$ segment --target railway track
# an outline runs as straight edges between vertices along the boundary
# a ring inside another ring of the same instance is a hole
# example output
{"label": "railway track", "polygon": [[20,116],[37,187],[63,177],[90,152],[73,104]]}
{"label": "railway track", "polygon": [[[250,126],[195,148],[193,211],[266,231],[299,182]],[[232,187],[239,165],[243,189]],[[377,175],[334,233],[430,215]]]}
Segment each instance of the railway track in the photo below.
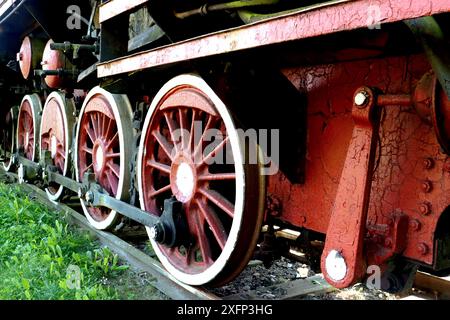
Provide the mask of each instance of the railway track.
{"label": "railway track", "polygon": [[[262,296],[260,292],[277,292],[276,300],[300,299],[308,295],[318,295],[337,290],[326,282],[321,274],[302,279],[293,280],[285,283],[260,288],[226,296],[219,296],[202,287],[195,287],[187,285],[179,281],[166,271],[160,263],[152,257],[138,248],[135,243],[123,240],[113,233],[101,231],[94,228],[89,224],[84,215],[68,205],[54,202],[48,199],[46,193],[36,186],[28,184],[17,184],[31,196],[45,205],[59,212],[69,224],[76,226],[95,236],[102,244],[108,247],[135,270],[149,273],[154,279],[151,285],[172,299],[179,300],[253,300],[272,299]],[[423,272],[418,272],[415,278],[413,288],[410,293],[397,297],[401,300],[425,300],[450,299],[450,277],[439,277]],[[16,174],[8,173],[1,170],[0,175],[6,176],[9,182],[16,183],[18,178]],[[248,266],[256,265],[253,260]]]}
{"label": "railway track", "polygon": [[[285,283],[277,284],[256,290],[250,290],[242,293],[225,296],[219,296],[201,287],[195,287],[187,285],[179,281],[166,271],[160,263],[152,257],[136,247],[134,243],[128,242],[120,238],[115,234],[98,230],[92,227],[86,219],[85,216],[66,204],[58,203],[49,200],[45,192],[36,186],[29,184],[17,184],[32,197],[52,209],[60,213],[69,224],[79,227],[97,238],[101,243],[109,248],[130,265],[133,269],[150,274],[154,279],[152,285],[161,292],[172,299],[179,300],[261,300],[260,292],[277,292],[277,299],[282,300],[293,299],[297,299],[310,294],[318,294],[328,292],[334,290],[324,279],[322,275],[317,275],[303,279],[299,279]],[[0,175],[6,176],[9,182],[17,183],[18,179],[17,175],[13,173],[7,173],[0,169]],[[249,267],[256,263],[251,261]]]}

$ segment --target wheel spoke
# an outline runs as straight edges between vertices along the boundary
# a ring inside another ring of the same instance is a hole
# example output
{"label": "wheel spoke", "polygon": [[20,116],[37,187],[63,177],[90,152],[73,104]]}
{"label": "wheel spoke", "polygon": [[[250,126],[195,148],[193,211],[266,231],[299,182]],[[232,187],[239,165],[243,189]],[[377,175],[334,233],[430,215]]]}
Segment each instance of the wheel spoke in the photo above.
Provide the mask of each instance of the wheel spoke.
{"label": "wheel spoke", "polygon": [[84,145],[84,146],[81,147],[81,150],[87,153],[92,154],[93,154],[93,150]]}
{"label": "wheel spoke", "polygon": [[174,147],[175,151],[178,151],[177,143],[175,137],[175,133],[176,127],[175,123],[168,113],[164,113],[165,118],[170,132],[171,137]]}
{"label": "wheel spoke", "polygon": [[108,124],[106,129],[104,133],[104,136],[108,138],[110,136],[111,126],[113,122],[113,119],[109,118],[108,119]]}
{"label": "wheel spoke", "polygon": [[224,148],[229,140],[229,137],[227,137],[217,145],[205,158],[204,156],[200,163],[197,164],[197,168],[198,167],[206,163],[213,157],[221,150]]}
{"label": "wheel spoke", "polygon": [[227,233],[222,223],[213,209],[202,202],[198,199],[197,204],[202,214],[206,220],[212,231],[218,243],[222,249],[224,248],[228,237]]}
{"label": "wheel spoke", "polygon": [[119,165],[116,164],[109,161],[108,160],[107,165],[115,175],[119,178],[120,176],[120,169]]}
{"label": "wheel spoke", "polygon": [[159,132],[157,131],[153,131],[152,134],[153,136],[171,161],[173,161],[172,150],[173,152],[173,150],[166,138]]}
{"label": "wheel spoke", "polygon": [[86,131],[92,143],[95,143],[96,139],[95,133],[92,130],[92,129],[87,126],[86,127]]}
{"label": "wheel spoke", "polygon": [[108,149],[112,147],[114,147],[118,144],[115,143],[118,142],[118,132],[116,132],[112,139],[110,139],[106,147],[106,149]]}
{"label": "wheel spoke", "polygon": [[203,142],[209,129],[213,126],[213,117],[210,115],[208,115],[208,120],[206,125],[204,129],[201,137],[199,141],[194,141],[195,144],[196,142],[196,146],[193,153],[193,157],[195,160],[193,161],[197,162],[197,160],[202,151]]}
{"label": "wheel spoke", "polygon": [[180,122],[179,120],[180,125],[181,139],[181,148],[184,149],[187,147],[186,143],[187,143],[189,139],[188,138],[186,135],[187,129],[188,129],[187,118],[186,110],[180,109],[179,110],[179,114]]}
{"label": "wheel spoke", "polygon": [[[99,135],[98,136],[98,132],[96,126],[96,113],[91,113],[90,118],[92,128],[94,132],[95,139],[97,139]],[[94,139],[93,141],[95,141]]]}
{"label": "wheel spoke", "polygon": [[198,112],[194,109],[192,109],[192,116],[190,133],[189,140],[189,144],[188,146],[190,151],[193,152],[195,151],[193,149],[194,147],[195,124],[197,113]]}
{"label": "wheel spoke", "polygon": [[66,158],[64,149],[60,148],[57,149],[57,154],[62,158],[65,160]]}
{"label": "wheel spoke", "polygon": [[235,180],[236,178],[236,174],[234,173],[221,173],[209,174],[210,173],[202,175],[197,179],[204,181],[209,181],[228,180]]}
{"label": "wheel spoke", "polygon": [[150,192],[149,195],[150,198],[153,198],[161,194],[170,190],[171,190],[171,186],[169,185],[168,185],[164,187],[154,191]]}
{"label": "wheel spoke", "polygon": [[206,237],[204,228],[204,224],[202,224],[199,218],[198,214],[194,214],[194,218],[196,223],[194,223],[194,227],[196,232],[197,237],[196,237],[202,254],[203,262],[207,264],[208,265],[212,263],[212,254],[211,250],[210,245]]}
{"label": "wheel spoke", "polygon": [[112,172],[107,170],[106,172],[106,176],[109,184],[111,188],[112,193],[115,195],[117,194],[118,186],[118,181],[117,179]]}
{"label": "wheel spoke", "polygon": [[97,128],[99,136],[104,136],[103,132],[102,131],[103,127],[102,123],[103,119],[103,115],[101,114],[97,114]]}
{"label": "wheel spoke", "polygon": [[166,173],[170,175],[171,169],[168,165],[163,164],[153,160],[148,160],[146,164],[151,167],[160,171]]}
{"label": "wheel spoke", "polygon": [[218,207],[228,214],[229,216],[233,218],[234,216],[234,206],[232,203],[219,193],[213,190],[202,188],[200,190],[201,194],[202,194]]}
{"label": "wheel spoke", "polygon": [[120,153],[107,153],[105,156],[105,157],[110,159],[114,158],[118,158],[120,157]]}
{"label": "wheel spoke", "polygon": [[93,167],[93,163],[92,163],[86,167],[85,168],[81,170],[81,175],[84,175],[87,171]]}

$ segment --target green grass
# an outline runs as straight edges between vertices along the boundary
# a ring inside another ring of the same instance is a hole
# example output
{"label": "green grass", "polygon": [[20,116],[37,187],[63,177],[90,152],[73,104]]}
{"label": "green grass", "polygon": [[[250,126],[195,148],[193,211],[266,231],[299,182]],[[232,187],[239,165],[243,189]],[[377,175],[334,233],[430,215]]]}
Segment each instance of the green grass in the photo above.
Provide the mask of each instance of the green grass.
{"label": "green grass", "polygon": [[[116,299],[141,298],[135,295],[129,295],[122,287],[130,286],[132,274],[127,265],[120,265],[117,255],[113,254],[108,248],[102,248],[88,235],[77,229],[68,226],[57,212],[53,212],[33,199],[16,187],[0,184],[0,299],[14,300],[19,299],[59,300],[72,299]],[[149,298],[155,292],[152,288]],[[69,270],[76,270],[75,274]]]}

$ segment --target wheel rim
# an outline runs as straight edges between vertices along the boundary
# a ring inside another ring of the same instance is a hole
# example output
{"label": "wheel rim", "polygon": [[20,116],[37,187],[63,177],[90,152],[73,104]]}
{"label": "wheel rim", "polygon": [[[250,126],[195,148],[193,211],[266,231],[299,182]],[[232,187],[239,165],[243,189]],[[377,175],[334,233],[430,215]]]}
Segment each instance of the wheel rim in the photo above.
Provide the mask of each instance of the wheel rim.
{"label": "wheel rim", "polygon": [[38,131],[34,128],[39,128],[40,122],[40,114],[42,110],[41,102],[39,96],[35,94],[25,96],[21,104],[19,112],[17,130],[17,148],[22,151],[24,156],[31,161],[36,161],[36,152],[38,137]]}
{"label": "wheel rim", "polygon": [[[139,151],[138,178],[141,208],[159,216],[162,212],[163,201],[173,195],[182,203],[192,239],[191,245],[169,248],[151,241],[156,253],[165,267],[181,281],[194,285],[210,284],[215,285],[229,280],[238,274],[250,259],[260,229],[262,217],[263,182],[257,170],[249,170],[242,160],[243,154],[233,121],[224,105],[217,96],[201,78],[193,75],[183,75],[173,79],[162,88],[154,100],[146,119]],[[212,145],[203,144],[206,129],[214,129],[224,137]],[[213,163],[212,158],[225,155],[232,155],[234,164],[221,164]],[[199,133],[191,135],[191,131]],[[250,180],[254,182],[246,184]]]}
{"label": "wheel rim", "polygon": [[4,170],[8,172],[8,171],[12,170],[12,156],[15,151],[15,147],[16,143],[15,141],[16,125],[18,109],[17,107],[13,107],[7,115],[6,117],[5,124],[4,137],[3,135],[4,141],[4,153],[5,160],[2,164]]}
{"label": "wheel rim", "polygon": [[[69,171],[70,157],[71,135],[75,121],[74,116],[75,107],[72,100],[66,99],[63,93],[53,92],[48,97],[42,113],[40,133],[40,157],[45,150],[50,151],[52,163],[62,175],[66,175]],[[55,201],[59,199],[64,189],[63,187],[57,184],[51,184],[46,190],[49,199]]]}
{"label": "wheel rim", "polygon": [[[128,200],[130,174],[128,168],[131,158],[132,133],[131,114],[131,106],[125,96],[111,94],[97,86],[88,95],[83,105],[78,123],[76,149],[76,175],[78,181],[82,181],[84,174],[89,171],[93,173],[97,182],[111,195],[122,200]],[[82,198],[81,200],[83,210],[90,223],[98,229],[108,229],[116,225],[119,215],[115,211],[105,208],[96,208],[87,206]]]}

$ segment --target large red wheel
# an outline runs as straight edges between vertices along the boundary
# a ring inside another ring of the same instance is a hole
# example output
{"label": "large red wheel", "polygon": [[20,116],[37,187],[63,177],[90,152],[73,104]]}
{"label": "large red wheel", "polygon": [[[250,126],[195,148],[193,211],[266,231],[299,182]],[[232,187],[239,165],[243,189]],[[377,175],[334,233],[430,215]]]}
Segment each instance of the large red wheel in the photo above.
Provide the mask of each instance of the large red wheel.
{"label": "large red wheel", "polygon": [[13,107],[9,112],[6,117],[5,122],[5,127],[3,131],[3,144],[4,160],[2,163],[3,169],[7,172],[13,170],[13,165],[12,156],[16,150],[16,132],[18,111],[18,107]]}
{"label": "large red wheel", "polygon": [[24,96],[21,104],[19,112],[17,130],[17,149],[28,159],[36,162],[38,153],[39,130],[42,108],[40,97],[36,94]]}
{"label": "large red wheel", "polygon": [[[261,227],[263,212],[264,180],[260,175],[260,164],[247,164],[242,160],[245,158],[244,147],[240,142],[234,122],[225,105],[207,84],[200,77],[193,75],[181,75],[168,82],[156,96],[146,117],[138,157],[138,182],[142,209],[157,215],[161,215],[164,200],[174,195],[182,204],[189,228],[190,239],[186,239],[185,245],[169,248],[152,240],[152,229],[148,230],[155,252],[166,269],[181,281],[193,285],[218,285],[230,280],[240,273],[252,256]],[[215,143],[211,135],[216,137]],[[213,140],[212,144],[206,142]]]}
{"label": "large red wheel", "polygon": [[[126,96],[112,94],[100,88],[96,87],[90,91],[83,104],[78,121],[75,156],[75,163],[77,180],[82,181],[84,175],[88,170],[95,174],[96,181],[111,195],[125,201],[129,198],[130,180],[130,164],[132,157],[133,134],[131,106]],[[118,222],[119,214],[106,208],[96,208],[88,206],[83,199],[80,199],[84,213],[91,224],[96,228],[102,230],[112,228]]]}
{"label": "large red wheel", "polygon": [[[70,172],[70,148],[72,144],[72,136],[73,130],[76,120],[74,115],[75,111],[75,107],[73,99],[67,99],[63,93],[55,91],[49,95],[44,107],[41,120],[40,135],[40,157],[45,150],[50,151],[53,164],[61,174],[66,175]],[[55,201],[59,199],[64,189],[62,185],[52,184],[45,190],[50,200]]]}

